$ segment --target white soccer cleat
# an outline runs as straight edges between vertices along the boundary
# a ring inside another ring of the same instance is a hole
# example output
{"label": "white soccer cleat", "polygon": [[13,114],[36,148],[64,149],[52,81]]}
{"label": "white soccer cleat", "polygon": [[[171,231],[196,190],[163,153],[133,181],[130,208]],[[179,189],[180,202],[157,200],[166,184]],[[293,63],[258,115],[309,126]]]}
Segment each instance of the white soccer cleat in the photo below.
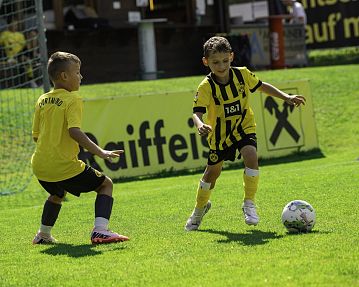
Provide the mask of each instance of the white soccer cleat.
{"label": "white soccer cleat", "polygon": [[211,207],[211,203],[212,202],[208,201],[204,208],[195,208],[186,223],[185,228],[186,231],[197,231],[201,223],[203,216],[208,212]]}
{"label": "white soccer cleat", "polygon": [[34,244],[53,244],[57,243],[57,240],[49,234],[41,233],[43,232],[38,231],[38,232],[35,236],[32,242]]}
{"label": "white soccer cleat", "polygon": [[254,202],[250,200],[245,200],[243,203],[242,208],[244,216],[245,222],[248,225],[257,225],[259,221],[259,217],[256,212],[256,208]]}
{"label": "white soccer cleat", "polygon": [[91,233],[91,240],[92,244],[98,244],[111,243],[127,241],[130,239],[126,236],[116,233],[109,230],[101,230],[93,229],[93,231]]}

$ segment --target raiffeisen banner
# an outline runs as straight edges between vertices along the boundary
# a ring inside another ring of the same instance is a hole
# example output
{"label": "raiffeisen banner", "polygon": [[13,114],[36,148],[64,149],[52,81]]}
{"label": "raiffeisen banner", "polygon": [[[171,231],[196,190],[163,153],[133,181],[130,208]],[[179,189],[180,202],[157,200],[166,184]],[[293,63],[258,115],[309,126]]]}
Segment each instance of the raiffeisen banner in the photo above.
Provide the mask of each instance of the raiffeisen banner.
{"label": "raiffeisen banner", "polygon": [[[126,152],[121,155],[120,159],[108,162],[81,149],[80,158],[94,167],[102,171],[113,179],[145,175],[155,174],[165,170],[181,170],[205,167],[207,161],[208,149],[206,138],[199,136],[192,120],[192,102],[196,93],[192,91],[187,92],[121,97],[107,99],[85,100],[84,105],[84,119],[82,128],[91,139],[104,149],[114,150],[122,149]],[[313,107],[308,80],[277,84],[276,86],[290,94],[303,94],[307,100],[305,107],[295,108],[278,99],[266,96],[260,93],[251,94],[251,102],[256,118],[257,125],[258,153],[260,158],[273,158],[288,155],[298,151],[307,151],[318,147]]]}

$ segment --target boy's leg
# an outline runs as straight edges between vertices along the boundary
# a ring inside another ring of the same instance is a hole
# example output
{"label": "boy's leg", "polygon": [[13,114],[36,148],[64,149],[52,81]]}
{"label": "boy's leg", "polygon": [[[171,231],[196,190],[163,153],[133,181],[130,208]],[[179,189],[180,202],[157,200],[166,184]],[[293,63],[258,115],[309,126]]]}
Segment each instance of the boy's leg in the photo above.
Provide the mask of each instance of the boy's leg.
{"label": "boy's leg", "polygon": [[247,145],[240,150],[244,160],[245,168],[243,175],[244,198],[242,208],[244,215],[245,219],[245,223],[249,225],[255,225],[259,223],[259,218],[256,212],[255,203],[254,205],[255,197],[258,187],[259,175],[257,154],[255,146]]}
{"label": "boy's leg", "polygon": [[107,230],[108,228],[109,220],[112,212],[113,202],[114,200],[112,196],[113,186],[111,179],[107,177],[105,177],[105,179],[98,189],[96,190],[97,194],[96,200],[95,203],[95,224],[94,222],[95,229],[100,230]]}
{"label": "boy's leg", "polygon": [[43,209],[40,228],[38,232],[33,240],[33,244],[51,243],[55,243],[56,239],[51,236],[51,230],[55,224],[62,206],[63,196],[62,198],[55,195],[51,195],[45,203]]}
{"label": "boy's leg", "polygon": [[107,243],[130,240],[125,236],[115,233],[109,230],[108,229],[109,220],[112,212],[113,202],[114,201],[112,195],[113,186],[112,182],[110,178],[106,177],[102,184],[96,191],[98,193],[96,198],[95,205],[95,219],[94,228],[91,234],[91,240],[93,244],[102,243]]}
{"label": "boy's leg", "polygon": [[108,228],[109,221],[112,211],[113,203],[114,199],[111,195],[107,194],[98,193],[96,198],[95,205],[95,224],[94,224],[96,229],[102,229],[107,230]]}
{"label": "boy's leg", "polygon": [[95,203],[95,226],[91,234],[91,239],[92,243],[105,243],[129,240],[126,236],[119,235],[108,230],[108,225],[112,210],[113,202],[112,194],[113,186],[111,179],[95,169],[86,165],[84,171],[76,176],[61,182],[61,186],[70,193],[76,196],[80,196],[81,193],[96,191],[98,194]]}
{"label": "boy's leg", "polygon": [[201,179],[197,188],[196,203],[195,207],[200,209],[205,207],[207,203],[208,202],[212,191],[210,182],[206,182],[202,180]]}
{"label": "boy's leg", "polygon": [[206,169],[202,178],[199,183],[197,190],[196,203],[195,207],[191,215],[187,221],[185,226],[185,230],[190,231],[196,230],[198,229],[203,217],[208,211],[211,207],[211,202],[209,201],[211,193],[215,185],[215,183],[221,172],[223,161],[222,161],[214,165],[207,165]]}
{"label": "boy's leg", "polygon": [[255,201],[255,196],[258,188],[259,174],[259,170],[255,169],[251,169],[247,167],[246,166],[243,175],[244,196],[244,201],[248,200]]}
{"label": "boy's leg", "polygon": [[207,166],[203,175],[202,179],[201,179],[197,189],[196,203],[196,207],[198,208],[202,208],[205,206],[209,199],[212,191],[215,185],[217,179],[220,175],[222,169],[223,161],[221,161],[213,165],[207,165]]}

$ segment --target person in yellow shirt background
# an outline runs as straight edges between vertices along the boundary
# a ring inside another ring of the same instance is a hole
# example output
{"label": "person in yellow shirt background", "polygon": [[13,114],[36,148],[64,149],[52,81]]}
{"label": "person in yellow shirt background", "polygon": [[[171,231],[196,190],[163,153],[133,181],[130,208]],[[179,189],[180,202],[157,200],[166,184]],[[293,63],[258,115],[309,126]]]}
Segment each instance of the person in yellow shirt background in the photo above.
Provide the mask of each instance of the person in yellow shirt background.
{"label": "person in yellow shirt background", "polygon": [[16,63],[17,61],[17,57],[21,51],[23,51],[26,46],[26,40],[25,36],[22,32],[18,32],[21,30],[20,27],[20,22],[14,18],[4,31],[0,32],[0,45],[4,50],[8,62],[11,62]]}

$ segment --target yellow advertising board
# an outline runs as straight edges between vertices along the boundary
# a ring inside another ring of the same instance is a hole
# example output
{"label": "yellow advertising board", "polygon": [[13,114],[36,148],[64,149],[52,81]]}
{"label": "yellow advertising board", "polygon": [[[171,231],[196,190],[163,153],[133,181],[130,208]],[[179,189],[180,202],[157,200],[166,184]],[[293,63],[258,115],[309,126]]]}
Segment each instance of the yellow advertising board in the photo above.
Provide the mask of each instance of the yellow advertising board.
{"label": "yellow advertising board", "polygon": [[275,85],[279,88],[289,94],[299,94],[305,96],[306,100],[306,105],[298,108],[291,106],[279,99],[267,96],[261,93],[254,94],[252,98],[253,102],[252,106],[255,114],[257,126],[258,150],[259,156],[263,158],[273,158],[281,156],[289,155],[297,151],[308,151],[319,147],[315,122],[312,98],[310,94],[309,81],[294,81]]}
{"label": "yellow advertising board", "polygon": [[[208,152],[206,139],[198,135],[192,120],[192,103],[195,92],[187,92],[121,97],[106,99],[84,100],[84,114],[83,129],[93,141],[103,148],[108,149],[122,149],[126,151],[120,158],[111,163],[92,155],[88,151],[81,150],[80,158],[95,167],[103,171],[112,178],[119,178],[153,174],[166,170],[180,170],[204,167],[206,163]],[[305,95],[308,103],[304,107],[292,109],[281,101],[258,93],[252,94],[252,106],[256,116],[257,125],[258,151],[260,158],[272,158],[291,154],[296,151],[305,151],[318,147],[312,103],[309,91],[309,85],[306,81],[284,83],[276,86],[289,93]]]}

